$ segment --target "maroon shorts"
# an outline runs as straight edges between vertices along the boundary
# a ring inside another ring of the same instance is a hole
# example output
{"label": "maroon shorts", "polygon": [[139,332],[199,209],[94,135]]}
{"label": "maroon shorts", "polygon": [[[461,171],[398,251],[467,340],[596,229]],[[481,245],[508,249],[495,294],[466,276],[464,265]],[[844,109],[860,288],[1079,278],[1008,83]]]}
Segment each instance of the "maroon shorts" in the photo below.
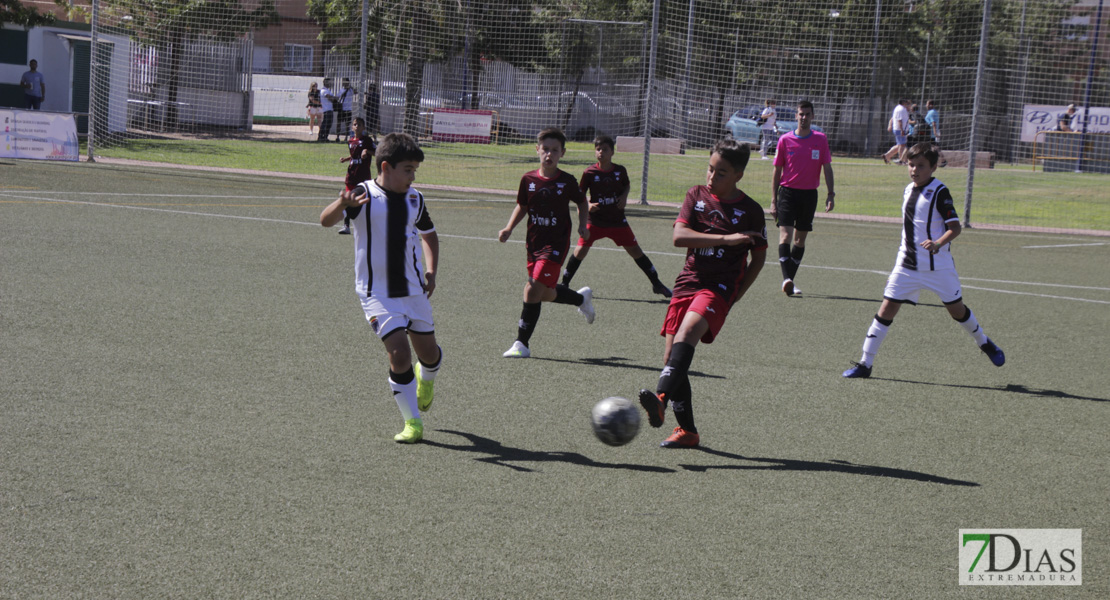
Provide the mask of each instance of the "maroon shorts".
{"label": "maroon shorts", "polygon": [[633,232],[630,226],[626,225],[615,227],[599,227],[591,224],[587,224],[587,228],[590,234],[589,240],[584,240],[580,237],[577,243],[578,246],[591,247],[595,242],[605,238],[612,239],[619,246],[623,247],[637,245],[637,241]]}
{"label": "maroon shorts", "polygon": [[537,261],[529,260],[527,264],[528,272],[530,278],[553,289],[559,282],[562,271],[562,265],[554,261],[542,259]]}
{"label": "maroon shorts", "polygon": [[701,290],[693,295],[680,298],[672,298],[661,331],[661,335],[672,335],[677,333],[687,313],[692,312],[699,314],[705,319],[709,326],[707,332],[702,336],[701,341],[707,344],[712,343],[724,324],[731,306],[720,296],[708,290]]}

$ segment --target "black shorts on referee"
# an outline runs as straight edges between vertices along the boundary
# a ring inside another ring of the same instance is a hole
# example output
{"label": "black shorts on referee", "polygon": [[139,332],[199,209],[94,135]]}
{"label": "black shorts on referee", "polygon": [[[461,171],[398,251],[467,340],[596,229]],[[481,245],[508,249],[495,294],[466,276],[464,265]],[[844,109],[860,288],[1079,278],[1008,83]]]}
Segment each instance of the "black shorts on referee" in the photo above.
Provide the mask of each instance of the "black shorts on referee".
{"label": "black shorts on referee", "polygon": [[792,227],[800,231],[812,231],[818,198],[818,191],[814,189],[803,190],[779,186],[778,191],[776,226],[781,227]]}

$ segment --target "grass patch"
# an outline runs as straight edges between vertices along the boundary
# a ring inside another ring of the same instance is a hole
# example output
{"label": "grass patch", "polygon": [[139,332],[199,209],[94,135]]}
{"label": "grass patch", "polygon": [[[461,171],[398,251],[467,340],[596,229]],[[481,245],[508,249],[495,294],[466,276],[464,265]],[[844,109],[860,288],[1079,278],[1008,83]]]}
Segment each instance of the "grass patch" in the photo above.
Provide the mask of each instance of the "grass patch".
{"label": "grass patch", "polygon": [[[1026,167],[1001,167],[975,171],[971,224],[1013,225],[1110,231],[1110,203],[1105,188],[1110,179],[1108,175],[1034,172]],[[346,155],[345,145],[304,140],[264,141],[236,139],[142,139],[98,150],[102,156],[213,167],[225,167],[340,177],[346,171],[339,159]],[[418,183],[483,188],[514,192],[523,172],[534,169],[537,160],[531,143],[488,145],[425,142],[426,159],[418,175]],[[868,216],[899,217],[902,191],[909,180],[904,168],[887,166],[877,160],[836,157],[834,163],[838,213]],[[679,203],[689,187],[703,183],[708,150],[693,150],[683,155],[652,155],[649,167],[649,200]],[[769,205],[773,161],[761,161],[755,154],[740,187],[765,206]],[[560,166],[576,176],[594,161],[592,144],[570,142]],[[950,187],[962,216],[967,184],[967,169],[939,169],[936,174]],[[631,201],[640,199],[643,168],[642,155],[618,155],[615,159],[627,168],[632,182]]]}

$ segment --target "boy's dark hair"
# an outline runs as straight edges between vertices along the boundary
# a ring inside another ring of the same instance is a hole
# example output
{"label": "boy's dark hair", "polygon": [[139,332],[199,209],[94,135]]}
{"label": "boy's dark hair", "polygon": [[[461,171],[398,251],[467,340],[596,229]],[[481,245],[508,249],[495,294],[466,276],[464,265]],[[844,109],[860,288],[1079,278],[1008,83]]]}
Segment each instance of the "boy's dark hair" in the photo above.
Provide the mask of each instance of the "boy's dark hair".
{"label": "boy's dark hair", "polygon": [[560,142],[561,146],[565,149],[566,141],[566,137],[562,130],[556,127],[550,127],[545,129],[544,129],[538,133],[536,138],[537,144],[541,144],[546,139],[555,139]]}
{"label": "boy's dark hair", "polygon": [[797,105],[798,109],[808,108],[812,112],[814,112],[814,107],[811,101],[807,100],[800,100]]}
{"label": "boy's dark hair", "polygon": [[402,133],[390,133],[384,137],[377,149],[375,157],[375,164],[379,173],[382,171],[382,163],[387,161],[390,165],[395,166],[402,162],[408,161],[423,162],[424,154],[416,141],[411,135]]}
{"label": "boy's dark hair", "polygon": [[610,136],[605,134],[600,134],[593,140],[593,144],[595,148],[601,145],[608,145],[610,149],[615,149],[615,143],[614,139]]}
{"label": "boy's dark hair", "polygon": [[920,157],[924,157],[929,162],[930,166],[935,167],[938,161],[938,152],[936,147],[930,142],[922,142],[913,146],[907,151],[906,160],[907,161]]}
{"label": "boy's dark hair", "polygon": [[935,101],[930,99],[926,101],[926,107],[929,108],[934,108],[937,106],[935,102]]}
{"label": "boy's dark hair", "polygon": [[362,117],[355,117],[353,122],[363,127],[365,127],[365,119]]}
{"label": "boy's dark hair", "polygon": [[733,139],[722,139],[716,143],[712,150],[711,154],[718,154],[737,170],[742,171],[746,168],[750,157],[750,150],[747,144],[741,143]]}

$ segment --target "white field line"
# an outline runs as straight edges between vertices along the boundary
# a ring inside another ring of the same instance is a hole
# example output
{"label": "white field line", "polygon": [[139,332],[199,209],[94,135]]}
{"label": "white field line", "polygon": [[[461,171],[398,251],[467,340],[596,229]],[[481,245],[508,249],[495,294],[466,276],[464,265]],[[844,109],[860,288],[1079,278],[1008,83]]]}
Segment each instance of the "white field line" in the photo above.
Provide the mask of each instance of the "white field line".
{"label": "white field line", "polygon": [[[136,210],[141,210],[174,214],[298,225],[306,225],[319,227],[319,223],[203,212],[141,206],[52,198],[0,192],[0,197],[18,199]],[[1000,280],[961,277],[961,281],[975,281],[1016,285],[1026,285],[1098,291],[1110,291],[1110,288],[1036,282]],[[1110,304],[1108,300],[1098,300],[971,286],[964,285],[967,289],[1061,300],[1101,304]],[[807,268],[876,274],[886,276],[889,272],[867,269],[810,265],[802,265]],[[488,241],[497,242],[497,238],[440,234],[441,237],[479,241]],[[255,197],[251,196],[190,196],[184,195],[180,197],[207,198],[237,198],[241,199],[262,198],[274,198],[274,196]],[[685,253],[650,251],[644,253],[662,256],[683,257]],[[592,250],[624,252],[622,248],[597,247]],[[134,194],[138,196],[155,197],[151,194]],[[162,195],[161,197],[179,197],[176,195]],[[518,243],[524,243],[520,240],[509,240]],[[766,264],[773,263],[770,259]]]}

